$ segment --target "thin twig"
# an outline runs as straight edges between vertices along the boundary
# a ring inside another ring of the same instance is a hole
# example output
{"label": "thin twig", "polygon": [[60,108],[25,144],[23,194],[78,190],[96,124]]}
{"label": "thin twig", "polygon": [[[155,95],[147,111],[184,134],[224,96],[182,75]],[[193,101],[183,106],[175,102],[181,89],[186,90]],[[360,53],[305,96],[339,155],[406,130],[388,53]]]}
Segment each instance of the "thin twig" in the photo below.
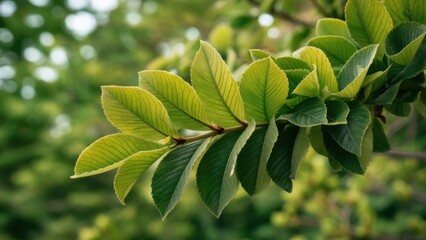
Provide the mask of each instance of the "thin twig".
{"label": "thin twig", "polygon": [[426,160],[426,152],[420,152],[408,151],[396,150],[394,149],[387,152],[381,153],[382,154],[387,155],[392,157],[403,158],[411,158],[421,160]]}
{"label": "thin twig", "polygon": [[[269,13],[274,16],[297,25],[302,25],[308,27],[314,27],[315,25],[315,23],[307,22],[304,21],[296,18],[284,12],[279,12],[274,9],[276,8],[273,8],[269,10]],[[247,0],[248,2],[257,7],[259,7],[260,3],[254,0]]]}

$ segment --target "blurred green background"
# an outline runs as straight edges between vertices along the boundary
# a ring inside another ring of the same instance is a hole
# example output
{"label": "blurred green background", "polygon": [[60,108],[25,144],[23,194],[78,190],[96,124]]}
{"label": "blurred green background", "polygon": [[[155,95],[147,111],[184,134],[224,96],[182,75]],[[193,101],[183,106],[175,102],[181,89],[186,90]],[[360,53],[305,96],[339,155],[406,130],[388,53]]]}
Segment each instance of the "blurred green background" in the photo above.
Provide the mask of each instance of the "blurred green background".
{"label": "blurred green background", "polygon": [[[103,116],[100,100],[100,85],[137,85],[137,72],[144,69],[163,69],[175,72],[189,81],[189,69],[200,39],[208,40],[219,50],[238,80],[242,70],[250,61],[249,48],[261,48],[273,53],[287,54],[301,46],[314,34],[314,22],[321,17],[343,18],[344,0],[234,0],[224,1],[202,0],[28,0],[0,0],[0,239],[249,239],[426,239],[426,160],[388,155],[375,155],[365,176],[332,172],[326,160],[311,151],[308,158],[302,164],[292,193],[288,194],[272,184],[265,192],[253,198],[240,191],[218,220],[210,214],[199,198],[193,181],[189,184],[180,203],[164,222],[162,221],[150,197],[150,174],[146,174],[137,184],[127,199],[127,206],[122,206],[116,198],[112,187],[113,175],[109,174],[75,180],[70,179],[75,161],[82,150],[97,138],[116,131]],[[412,111],[409,117],[396,119],[389,116],[388,135],[393,146],[404,150],[421,151],[426,149],[426,123],[416,112]]]}

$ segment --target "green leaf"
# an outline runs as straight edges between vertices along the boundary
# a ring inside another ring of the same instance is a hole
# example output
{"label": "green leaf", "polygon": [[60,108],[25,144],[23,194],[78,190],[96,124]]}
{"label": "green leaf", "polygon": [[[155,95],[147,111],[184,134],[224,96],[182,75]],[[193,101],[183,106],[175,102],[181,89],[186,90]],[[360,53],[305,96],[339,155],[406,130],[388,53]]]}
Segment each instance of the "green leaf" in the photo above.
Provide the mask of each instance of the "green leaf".
{"label": "green leaf", "polygon": [[392,103],[394,104],[384,106],[385,109],[389,112],[397,116],[404,117],[410,116],[409,115],[411,111],[411,107],[409,103]]}
{"label": "green leaf", "polygon": [[312,69],[306,62],[300,59],[292,57],[282,57],[275,59],[275,62],[282,70],[286,72],[288,70],[303,69],[311,71]]}
{"label": "green leaf", "polygon": [[421,23],[426,24],[426,2],[423,0],[386,0],[384,2],[387,9],[395,24],[398,24],[402,22],[413,21]]}
{"label": "green leaf", "polygon": [[379,119],[375,118],[374,117],[373,125],[372,130],[373,128],[373,151],[376,152],[385,152],[390,150],[390,145],[388,141],[388,139],[386,135],[382,124]]}
{"label": "green leaf", "polygon": [[415,103],[415,106],[418,113],[425,119],[426,119],[426,87],[419,95]]}
{"label": "green leaf", "polygon": [[323,128],[320,126],[315,126],[311,128],[310,128],[308,136],[309,140],[310,143],[312,147],[318,154],[328,157],[328,153],[324,143],[323,136],[321,128]]}
{"label": "green leaf", "polygon": [[276,113],[286,100],[288,93],[289,85],[287,77],[281,69],[275,64],[271,58],[264,58],[266,59],[258,60],[251,64],[243,74],[240,84],[240,89],[241,95],[244,101],[245,112],[247,119],[253,119],[257,122],[268,122]]}
{"label": "green leaf", "polygon": [[163,219],[171,212],[178,202],[188,181],[189,176],[196,162],[200,159],[206,151],[211,141],[211,137],[205,140],[201,140],[180,146],[172,150],[162,159],[156,170],[152,179],[152,193],[153,199]]}
{"label": "green leaf", "polygon": [[364,172],[365,172],[370,162],[372,157],[373,147],[373,133],[372,126],[373,128],[373,123],[371,123],[367,129],[362,142],[362,149],[361,154],[359,158],[360,165]]}
{"label": "green leaf", "polygon": [[311,39],[307,44],[307,45],[319,48],[325,53],[332,66],[334,70],[340,70],[344,65],[357,50],[355,46],[349,41],[345,38],[340,36],[322,36]]}
{"label": "green leaf", "polygon": [[222,127],[231,127],[244,123],[244,104],[240,94],[238,86],[231,73],[218,52],[209,44],[201,40],[201,46],[195,57],[191,70],[191,77],[193,86],[204,104],[208,113],[215,113],[209,115],[212,121]]}
{"label": "green leaf", "polygon": [[357,101],[349,102],[350,111],[347,117],[347,124],[342,125],[330,126],[326,126],[325,129],[340,146],[347,151],[356,155],[359,156],[361,155],[362,145],[362,141],[366,131],[371,121],[370,114],[369,110],[361,103]]}
{"label": "green leaf", "polygon": [[122,204],[125,205],[124,201],[126,197],[136,182],[140,175],[144,173],[149,167],[163,155],[171,149],[167,147],[165,147],[160,149],[148,151],[143,151],[136,154],[127,159],[124,163],[118,170],[115,176],[114,181],[114,189],[117,196]]}
{"label": "green leaf", "polygon": [[346,119],[348,115],[350,110],[347,104],[341,101],[337,100],[331,100],[325,102],[327,110],[327,125],[334,125],[347,124],[347,120]]}
{"label": "green leaf", "polygon": [[331,95],[338,97],[352,99],[357,95],[363,84],[363,82],[367,74],[369,68],[373,61],[377,51],[377,45],[371,45],[361,49],[354,54],[343,67],[337,78],[337,80],[339,87],[339,92]]}
{"label": "green leaf", "polygon": [[389,34],[386,40],[386,52],[390,60],[397,63],[401,65],[408,65],[413,59],[416,53],[423,41],[426,35],[426,26],[418,23],[411,22],[407,22],[399,25],[394,28]]}
{"label": "green leaf", "polygon": [[[426,38],[424,38],[422,43],[418,50],[413,59],[408,65],[404,66],[393,64],[389,74],[391,79],[391,82],[395,82],[404,80],[409,79],[415,77],[419,74],[426,69],[426,58],[423,56],[426,56]],[[392,74],[395,73],[397,74]]]}
{"label": "green leaf", "polygon": [[270,178],[266,170],[266,166],[273,148],[278,136],[278,130],[275,123],[275,119],[272,119],[268,127],[263,127],[255,130],[238,156],[237,161],[237,174],[242,186],[248,194],[252,196],[259,193],[267,187],[270,181]]}
{"label": "green leaf", "polygon": [[349,0],[346,5],[345,12],[346,20],[351,36],[357,43],[363,47],[372,44],[380,44],[378,52],[381,57],[384,52],[384,48],[383,44],[388,33],[392,30],[393,26],[392,19],[384,6],[376,0]]}
{"label": "green leaf", "polygon": [[368,104],[376,104],[384,105],[391,104],[394,100],[398,93],[401,83],[401,81],[399,81],[383,89],[383,91],[378,92],[372,95],[366,102]]}
{"label": "green leaf", "polygon": [[306,133],[306,129],[302,128],[300,128],[295,140],[294,145],[293,152],[292,150],[291,169],[291,178],[294,179],[296,178],[296,174],[300,164],[301,160],[304,159],[308,151],[309,147],[309,141],[308,137]]}
{"label": "green leaf", "polygon": [[310,98],[297,105],[292,111],[292,112],[281,115],[278,119],[284,119],[300,127],[309,127],[324,124],[328,122],[326,117],[327,113],[326,105],[321,99],[317,98]]}
{"label": "green leaf", "polygon": [[359,174],[363,174],[365,172],[364,171],[356,155],[349,152],[342,148],[331,136],[328,131],[323,128],[322,132],[324,137],[324,143],[328,152],[329,158],[331,159],[330,162],[334,169],[334,165],[333,161],[338,163],[345,169],[350,172]]}
{"label": "green leaf", "polygon": [[322,36],[331,35],[344,37],[346,39],[350,41],[353,41],[349,32],[347,25],[343,20],[331,18],[322,18],[317,21],[316,28],[316,35],[318,36]]}
{"label": "green leaf", "polygon": [[249,51],[251,56],[253,60],[254,61],[264,59],[272,56],[271,55],[271,54],[263,50],[259,49],[250,49]]}
{"label": "green leaf", "polygon": [[102,173],[119,167],[129,158],[141,151],[154,150],[163,147],[163,145],[143,139],[123,134],[113,134],[100,138],[89,146],[82,152],[77,160],[74,171],[75,175],[71,178],[90,176]]}
{"label": "green leaf", "polygon": [[310,72],[309,70],[303,69],[296,69],[294,70],[289,70],[285,71],[285,73],[288,79],[289,85],[289,93],[293,93],[293,92],[297,86]]}
{"label": "green leaf", "polygon": [[143,71],[139,72],[139,85],[143,88],[151,93],[159,99],[164,105],[173,123],[179,128],[197,130],[209,130],[209,128],[212,124],[207,117],[207,115],[203,104],[191,86],[180,77],[174,74],[164,71],[148,70],[150,71]]}
{"label": "green leaf", "polygon": [[138,87],[103,86],[101,99],[103,108],[107,119],[116,127],[124,133],[151,140],[158,140],[163,139],[169,136],[175,137],[177,134],[171,123],[166,110],[160,101],[148,92]]}
{"label": "green leaf", "polygon": [[318,81],[317,69],[315,65],[314,64],[314,69],[300,82],[292,93],[292,94],[296,94],[301,96],[310,97],[319,97],[321,96],[319,80]]}
{"label": "green leaf", "polygon": [[292,171],[296,171],[297,167],[293,167],[292,164],[298,164],[305,156],[303,153],[307,151],[307,147],[310,144],[303,143],[300,145],[296,145],[296,142],[301,143],[300,141],[297,141],[298,136],[300,131],[305,131],[305,130],[296,126],[292,125],[288,125],[280,131],[278,138],[274,146],[269,160],[267,164],[267,170],[272,180],[279,186],[283,189],[288,192],[292,192]]}
{"label": "green leaf", "polygon": [[238,179],[235,173],[235,168],[237,157],[240,152],[255,129],[256,124],[252,120],[243,132],[237,131],[228,133],[212,144],[203,157],[199,165],[197,173],[197,186],[202,199],[212,213],[217,217],[219,217],[222,211],[235,195],[238,188]]}
{"label": "green leaf", "polygon": [[309,47],[304,47],[297,51],[293,55],[301,59],[307,63],[311,66],[315,67],[316,66],[319,85],[319,89],[321,90],[327,87],[330,92],[338,92],[338,85],[331,65],[325,53],[320,49],[315,47],[311,47],[307,46]]}

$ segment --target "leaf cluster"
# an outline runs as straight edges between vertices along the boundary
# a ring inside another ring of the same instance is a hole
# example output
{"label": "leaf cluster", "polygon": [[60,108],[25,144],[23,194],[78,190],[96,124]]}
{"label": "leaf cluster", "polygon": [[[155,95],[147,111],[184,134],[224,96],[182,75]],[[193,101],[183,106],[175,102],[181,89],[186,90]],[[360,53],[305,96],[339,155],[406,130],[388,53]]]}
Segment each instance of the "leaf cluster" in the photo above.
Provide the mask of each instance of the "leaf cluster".
{"label": "leaf cluster", "polygon": [[[384,130],[386,119],[383,114],[384,110],[399,116],[405,116],[423,88],[426,65],[426,4],[421,0],[413,0],[406,4],[401,0],[388,0],[383,3],[375,0],[349,0],[345,8],[346,21],[328,18],[319,20],[316,27],[317,36],[291,55],[277,57],[258,49],[250,50],[253,60],[237,82],[215,48],[203,41],[192,63],[190,84],[180,77],[169,72],[153,70],[139,72],[139,87],[102,86],[102,104],[106,117],[121,133],[109,135],[98,140],[84,150],[77,160],[74,177],[90,176],[118,168],[114,181],[115,192],[122,203],[140,175],[158,161],[152,180],[152,197],[163,218],[169,214],[179,201],[192,170],[196,168],[197,188],[202,199],[212,213],[218,217],[235,195],[240,184],[249,195],[260,193],[272,181],[286,191],[291,192],[300,161],[304,159],[310,145],[320,154],[328,157],[331,167],[337,171],[344,170],[362,175],[367,168],[373,152],[382,152],[390,149]],[[190,131],[192,136],[183,133]]]}

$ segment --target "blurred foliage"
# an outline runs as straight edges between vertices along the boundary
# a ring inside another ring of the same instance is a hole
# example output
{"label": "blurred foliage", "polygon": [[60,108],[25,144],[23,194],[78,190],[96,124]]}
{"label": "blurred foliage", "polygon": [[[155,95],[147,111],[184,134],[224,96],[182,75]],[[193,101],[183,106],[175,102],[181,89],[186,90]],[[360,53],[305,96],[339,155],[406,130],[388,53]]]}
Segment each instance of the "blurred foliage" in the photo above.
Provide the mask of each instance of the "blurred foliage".
{"label": "blurred foliage", "polygon": [[[86,0],[77,1],[41,0],[20,1],[0,0],[0,239],[258,239],[367,238],[390,239],[426,238],[426,162],[409,159],[393,159],[385,155],[377,156],[364,177],[332,172],[324,159],[312,153],[310,158],[301,165],[304,169],[294,184],[299,184],[292,194],[287,194],[272,186],[260,196],[249,198],[241,191],[218,220],[211,216],[193,191],[195,187],[189,186],[181,202],[165,222],[161,220],[153,205],[149,190],[149,175],[139,181],[125,207],[120,205],[111,189],[111,173],[87,179],[70,180],[74,163],[82,149],[99,137],[115,131],[104,118],[100,105],[100,85],[137,85],[137,71],[152,68],[174,71],[188,79],[191,60],[198,46],[198,38],[207,39],[219,50],[237,76],[242,66],[250,61],[249,48],[261,48],[271,52],[284,54],[302,45],[314,29],[308,25],[320,17],[342,17],[343,0],[298,1],[290,0],[256,1],[242,0],[220,1],[161,0],[153,1],[122,0],[118,1]],[[388,133],[394,146],[410,150],[426,150],[426,136],[418,133],[426,131],[425,121],[413,110],[409,117],[391,121]],[[306,21],[306,25],[298,23],[300,19]]]}

